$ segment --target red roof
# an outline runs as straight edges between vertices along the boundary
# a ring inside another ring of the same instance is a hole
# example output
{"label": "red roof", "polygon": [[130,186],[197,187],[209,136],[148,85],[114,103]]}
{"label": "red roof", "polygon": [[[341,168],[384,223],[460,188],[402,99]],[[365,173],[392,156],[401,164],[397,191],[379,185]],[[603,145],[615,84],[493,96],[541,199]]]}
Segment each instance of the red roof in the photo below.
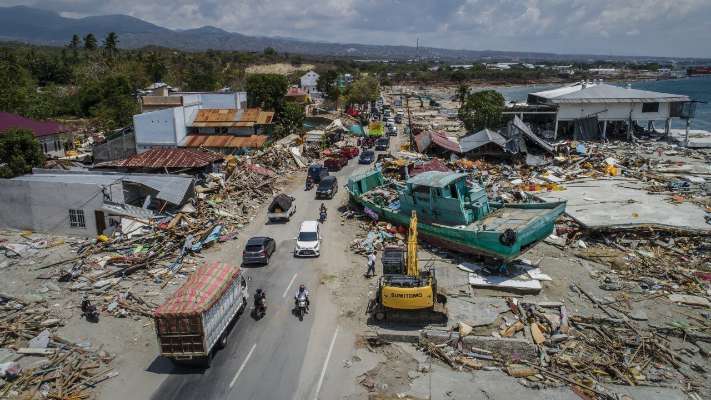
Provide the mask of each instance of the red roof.
{"label": "red roof", "polygon": [[225,159],[222,155],[211,152],[194,149],[177,148],[175,149],[151,149],[143,153],[135,155],[123,160],[110,161],[96,165],[98,167],[148,168],[199,168],[204,167],[214,162]]}
{"label": "red roof", "polygon": [[424,172],[433,171],[448,172],[452,172],[450,168],[444,163],[439,159],[435,158],[430,161],[422,163],[416,163],[408,166],[408,174],[412,177]]}
{"label": "red roof", "polygon": [[224,293],[239,276],[241,271],[239,267],[223,264],[216,263],[211,265],[206,264],[197,269],[175,293],[163,304],[156,309],[154,314],[156,318],[164,317],[187,316],[192,316],[199,315],[210,308]]}
{"label": "red roof", "polygon": [[259,148],[263,146],[270,137],[263,135],[240,136],[228,135],[204,134],[193,134],[186,137],[182,146],[189,147],[225,148]]}
{"label": "red roof", "polygon": [[22,116],[5,112],[0,112],[0,134],[12,128],[22,128],[32,130],[36,137],[46,136],[69,131],[69,129],[63,125],[52,121],[39,121],[23,117]]}
{"label": "red roof", "polygon": [[415,137],[415,141],[419,152],[425,152],[431,145],[435,145],[445,150],[456,153],[461,153],[461,149],[458,143],[451,140],[442,132],[432,131],[434,132],[423,132]]}

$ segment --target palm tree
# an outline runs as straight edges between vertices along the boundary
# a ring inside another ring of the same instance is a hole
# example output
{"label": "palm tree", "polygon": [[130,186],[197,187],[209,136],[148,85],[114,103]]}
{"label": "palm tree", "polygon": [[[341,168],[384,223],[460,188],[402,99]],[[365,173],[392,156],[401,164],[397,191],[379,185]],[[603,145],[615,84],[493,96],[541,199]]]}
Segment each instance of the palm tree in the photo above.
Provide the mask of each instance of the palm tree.
{"label": "palm tree", "polygon": [[88,33],[84,38],[84,48],[87,50],[95,50],[97,47],[97,40],[93,33]]}

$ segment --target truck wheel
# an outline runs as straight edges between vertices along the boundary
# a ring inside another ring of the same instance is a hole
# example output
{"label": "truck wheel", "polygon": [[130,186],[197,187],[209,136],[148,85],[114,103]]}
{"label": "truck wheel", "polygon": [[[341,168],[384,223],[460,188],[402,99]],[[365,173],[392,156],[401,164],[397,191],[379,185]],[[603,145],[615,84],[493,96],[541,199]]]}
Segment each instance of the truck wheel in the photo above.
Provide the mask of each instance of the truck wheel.
{"label": "truck wheel", "polygon": [[220,348],[218,349],[222,349],[226,347],[228,342],[227,332],[226,331],[218,341],[217,346]]}
{"label": "truck wheel", "polygon": [[383,311],[377,311],[374,316],[377,321],[384,321],[386,318],[386,313]]}

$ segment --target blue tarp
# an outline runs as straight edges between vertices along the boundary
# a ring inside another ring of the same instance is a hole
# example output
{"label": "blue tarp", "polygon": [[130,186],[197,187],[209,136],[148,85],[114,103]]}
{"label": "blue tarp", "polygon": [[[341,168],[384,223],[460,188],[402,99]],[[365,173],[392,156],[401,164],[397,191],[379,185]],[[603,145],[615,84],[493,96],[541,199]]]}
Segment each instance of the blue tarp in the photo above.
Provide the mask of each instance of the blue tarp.
{"label": "blue tarp", "polygon": [[350,126],[349,130],[351,134],[358,136],[365,136],[365,131],[363,127],[359,124],[354,124]]}

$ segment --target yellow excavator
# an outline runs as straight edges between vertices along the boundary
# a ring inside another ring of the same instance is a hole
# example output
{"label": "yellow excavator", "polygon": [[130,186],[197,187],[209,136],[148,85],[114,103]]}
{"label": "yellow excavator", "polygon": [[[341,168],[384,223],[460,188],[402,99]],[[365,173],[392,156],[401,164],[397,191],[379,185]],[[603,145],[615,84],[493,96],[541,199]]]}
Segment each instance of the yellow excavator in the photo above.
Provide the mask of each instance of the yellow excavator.
{"label": "yellow excavator", "polygon": [[384,274],[380,279],[376,297],[370,301],[368,309],[372,316],[376,321],[425,323],[442,324],[447,322],[446,297],[442,294],[437,294],[437,284],[434,266],[421,272],[418,265],[417,250],[417,216],[414,210],[411,215],[407,247],[406,262],[404,268],[394,274]]}

